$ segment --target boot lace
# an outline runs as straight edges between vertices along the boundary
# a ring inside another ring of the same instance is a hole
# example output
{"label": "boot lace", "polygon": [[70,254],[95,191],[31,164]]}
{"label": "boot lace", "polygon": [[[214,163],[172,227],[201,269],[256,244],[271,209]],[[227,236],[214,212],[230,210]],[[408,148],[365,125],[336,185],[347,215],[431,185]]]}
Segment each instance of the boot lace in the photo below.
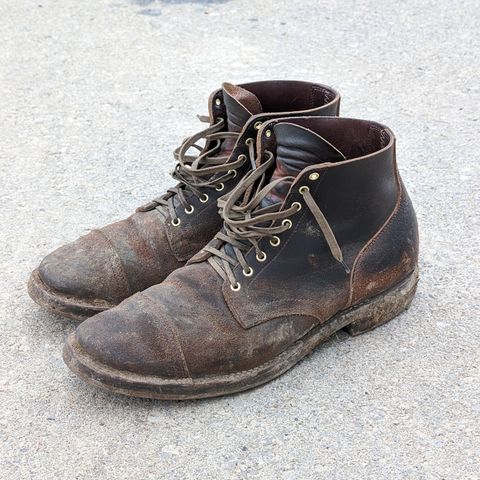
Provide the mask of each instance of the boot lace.
{"label": "boot lace", "polygon": [[[214,238],[218,241],[206,246],[203,250],[212,254],[207,260],[214,269],[224,280],[228,280],[232,290],[239,291],[242,285],[236,279],[232,269],[239,264],[245,277],[253,276],[253,268],[246,262],[245,255],[253,246],[258,261],[263,263],[267,258],[266,253],[262,251],[259,244],[262,239],[266,237],[270,239],[270,244],[275,247],[281,244],[279,235],[292,227],[292,222],[289,217],[301,210],[302,206],[301,202],[294,202],[289,206],[282,209],[282,201],[262,208],[261,204],[266,195],[281,182],[287,180],[293,181],[296,177],[290,176],[280,178],[265,185],[266,173],[273,163],[274,159],[272,152],[267,152],[268,160],[256,169],[249,172],[241,183],[236,186],[231,192],[218,200],[220,212],[224,220],[224,227]],[[343,260],[342,251],[328,222],[313,198],[307,186],[301,186],[299,191],[323,234],[333,257],[342,264],[346,272],[351,272]]]}
{"label": "boot lace", "polygon": [[[230,154],[219,154],[222,142],[227,139],[237,140],[240,135],[239,132],[224,131],[225,120],[221,118],[216,123],[185,139],[182,143],[174,152],[174,157],[177,163],[172,173],[172,177],[179,182],[176,186],[169,188],[163,195],[140,207],[136,211],[148,211],[156,208],[165,219],[170,215],[172,225],[177,226],[181,223],[176,212],[174,198],[176,198],[187,214],[193,213],[194,207],[188,202],[188,196],[195,195],[203,204],[209,200],[209,195],[200,189],[214,189],[221,192],[224,188],[224,182],[233,178],[237,175],[237,169],[243,165],[247,159],[247,155],[239,155],[237,159],[229,162]],[[254,150],[253,139],[247,139],[250,160],[254,158],[255,154]],[[198,116],[199,120],[206,123],[210,121],[208,117]],[[198,155],[193,155],[188,152],[192,149],[198,151]],[[203,140],[205,147],[198,143]]]}

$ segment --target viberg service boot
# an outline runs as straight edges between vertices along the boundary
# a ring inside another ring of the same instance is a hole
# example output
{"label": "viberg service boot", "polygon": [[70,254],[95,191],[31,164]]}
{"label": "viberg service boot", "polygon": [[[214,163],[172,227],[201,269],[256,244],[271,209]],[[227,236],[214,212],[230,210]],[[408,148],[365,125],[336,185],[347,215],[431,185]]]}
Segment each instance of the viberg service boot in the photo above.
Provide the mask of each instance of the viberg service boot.
{"label": "viberg service boot", "polygon": [[286,371],[332,334],[343,328],[354,335],[368,331],[392,319],[409,306],[417,285],[418,232],[415,213],[397,169],[394,136],[390,129],[374,122],[354,119],[317,117],[282,120],[265,123],[258,133],[257,168],[250,173],[227,195],[219,200],[224,222],[222,231],[185,266],[175,271],[162,283],[133,296],[108,312],[104,312],[86,321],[67,339],[63,358],[73,371],[89,382],[123,394],[164,399],[202,398],[241,391],[266,382]]}
{"label": "viberg service boot", "polygon": [[254,159],[256,134],[262,123],[270,119],[287,115],[338,115],[340,95],[329,87],[314,83],[295,81],[264,81],[240,85],[224,84],[222,88],[212,93],[209,100],[208,127],[184,141],[175,152],[177,163],[172,177],[179,182],[164,194],[140,208],[129,218],[92,231],[87,235],[54,251],[45,258],[31,276],[28,287],[30,295],[35,302],[53,312],[74,319],[81,320],[112,307],[131,295],[158,283],[174,270],[182,266],[217,233],[222,224],[217,208],[217,198],[231,190],[251,168]]}

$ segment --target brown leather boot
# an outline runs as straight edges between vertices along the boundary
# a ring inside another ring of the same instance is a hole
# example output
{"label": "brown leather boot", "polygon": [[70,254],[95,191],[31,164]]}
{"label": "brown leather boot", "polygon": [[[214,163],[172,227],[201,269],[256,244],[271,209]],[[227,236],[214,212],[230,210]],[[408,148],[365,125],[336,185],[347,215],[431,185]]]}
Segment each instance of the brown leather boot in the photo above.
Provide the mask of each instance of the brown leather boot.
{"label": "brown leather boot", "polygon": [[[251,170],[255,155],[256,132],[266,120],[287,115],[338,115],[340,97],[333,89],[319,84],[295,81],[265,81],[239,85],[224,84],[223,88],[212,93],[209,100],[209,127],[184,141],[175,152],[177,163],[173,175],[178,184],[156,199],[140,208],[128,218],[92,232],[74,242],[57,249],[45,258],[31,276],[28,287],[30,295],[35,302],[53,312],[71,318],[81,320],[112,307],[131,295],[158,283],[174,270],[182,266],[217,233],[223,222],[217,212],[217,199],[232,189],[247,172]],[[202,148],[197,144],[203,139],[207,144]]]}
{"label": "brown leather boot", "polygon": [[368,331],[390,320],[410,305],[417,283],[418,236],[415,212],[397,171],[394,134],[387,128],[372,121],[320,117],[283,120],[265,124],[258,135],[259,149],[258,166],[228,195],[219,201],[224,219],[224,229],[184,267],[175,271],[161,284],[133,296],[115,308],[87,320],[68,338],[63,357],[71,369],[89,382],[123,394],[164,399],[200,398],[235,392],[257,386],[283,373],[336,331],[345,327],[353,336]]}

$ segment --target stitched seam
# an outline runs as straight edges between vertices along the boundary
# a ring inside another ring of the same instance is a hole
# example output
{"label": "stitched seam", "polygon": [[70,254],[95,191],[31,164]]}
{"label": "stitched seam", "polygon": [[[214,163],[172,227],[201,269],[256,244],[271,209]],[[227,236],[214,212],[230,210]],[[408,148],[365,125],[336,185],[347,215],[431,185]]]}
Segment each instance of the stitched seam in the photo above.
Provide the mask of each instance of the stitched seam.
{"label": "stitched seam", "polygon": [[[294,347],[298,342],[303,340],[311,331],[320,325],[314,325],[304,333],[304,335],[288,346],[281,352],[273,358],[253,368],[227,374],[219,375],[221,377],[230,377],[228,378],[236,377],[248,372],[254,372],[269,366],[270,365],[275,363],[280,355],[284,354],[289,349]],[[339,314],[343,314],[343,310],[336,313],[327,319],[322,326],[326,326],[329,322]],[[194,382],[199,378],[189,376],[186,380],[193,380]],[[153,375],[152,376],[157,378],[161,378]],[[132,373],[127,371],[126,371],[126,373]]]}
{"label": "stitched seam", "polygon": [[[219,375],[219,376],[232,378],[243,374],[249,372],[254,372],[266,367],[276,362],[279,356],[286,352],[289,349],[295,346],[298,342],[303,340],[313,329],[318,327],[320,325],[315,325],[305,332],[303,336],[298,339],[293,343],[287,347],[275,357],[253,368],[239,371],[228,374]],[[326,326],[338,315],[344,314],[351,310],[351,309],[360,307],[363,305],[368,303],[380,295],[384,292],[374,296],[374,297],[367,299],[360,303],[347,309],[341,310],[330,317],[323,323],[322,327]],[[192,381],[194,382],[199,379],[191,376],[183,379]],[[120,370],[121,372],[132,373],[124,370]],[[302,315],[296,314],[292,314],[292,316],[300,316]],[[158,378],[162,377],[153,376],[152,376]],[[182,379],[176,379],[177,381]]]}
{"label": "stitched seam", "polygon": [[352,267],[352,273],[350,279],[350,292],[348,300],[346,307],[350,307],[353,300],[353,293],[355,281],[357,263],[359,263],[363,255],[368,249],[374,245],[381,235],[392,222],[397,215],[400,209],[401,202],[404,196],[404,193],[398,177],[398,172],[396,172],[396,166],[395,169],[395,175],[397,186],[399,190],[399,195],[395,206],[392,212],[381,227],[369,241],[364,245],[355,258]]}
{"label": "stitched seam", "polygon": [[[184,371],[190,379],[191,377],[186,360],[183,349],[180,343],[178,336],[178,331],[174,325],[167,316],[163,316],[164,320],[171,332],[175,340],[176,345],[181,357]],[[142,292],[139,295],[156,308],[159,306],[156,302]]]}
{"label": "stitched seam", "polygon": [[[140,235],[138,230],[136,221],[133,220],[133,216],[131,222],[132,226],[134,226],[133,230],[136,238],[140,240],[140,241],[147,249],[153,253],[154,262],[157,267],[161,272],[163,268],[163,263],[161,263],[161,260],[157,254],[155,248],[151,247],[149,243]],[[160,215],[157,210],[154,211],[156,211],[158,215]]]}
{"label": "stitched seam", "polygon": [[[125,285],[126,284],[129,295],[134,292],[134,290],[131,285],[124,265],[121,257],[115,246],[109,237],[100,229],[95,229],[94,232],[97,232],[106,239],[112,250],[118,260],[120,266],[120,270],[122,274]],[[116,271],[114,270],[115,277],[118,277]]]}
{"label": "stitched seam", "polygon": [[310,108],[313,108],[315,105],[315,95],[317,91],[317,90],[314,85],[313,85],[311,89],[310,96]]}

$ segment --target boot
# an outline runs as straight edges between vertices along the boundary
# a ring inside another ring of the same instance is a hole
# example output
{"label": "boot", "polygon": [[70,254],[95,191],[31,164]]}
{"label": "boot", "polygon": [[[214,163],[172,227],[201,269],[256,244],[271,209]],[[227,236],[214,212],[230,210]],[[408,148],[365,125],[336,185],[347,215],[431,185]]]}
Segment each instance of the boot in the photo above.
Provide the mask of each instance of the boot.
{"label": "boot", "polygon": [[[212,93],[209,100],[209,118],[203,119],[211,124],[199,133],[185,140],[175,152],[176,166],[172,176],[178,183],[162,195],[140,208],[129,218],[92,231],[87,235],[54,251],[46,257],[32,274],[28,286],[29,294],[35,302],[54,313],[78,320],[82,320],[114,306],[134,293],[145,289],[160,282],[173,271],[182,266],[217,233],[223,222],[217,212],[217,199],[232,189],[251,168],[255,155],[255,141],[257,131],[265,120],[287,115],[338,115],[340,97],[333,89],[319,84],[295,81],[267,81],[239,85],[224,84],[223,88]],[[205,146],[200,146],[199,141],[205,141]]]}
{"label": "boot", "polygon": [[370,121],[342,118],[304,118],[268,121],[259,131],[257,166],[226,196],[218,200],[224,222],[223,230],[185,266],[175,271],[163,282],[131,297],[115,308],[87,320],[67,339],[63,357],[71,369],[90,383],[127,395],[165,399],[202,398],[241,391],[269,381],[287,370],[332,334],[344,327],[352,336],[368,331],[390,320],[409,306],[417,285],[418,236],[416,218],[411,202],[397,171],[394,134],[386,127]]}

